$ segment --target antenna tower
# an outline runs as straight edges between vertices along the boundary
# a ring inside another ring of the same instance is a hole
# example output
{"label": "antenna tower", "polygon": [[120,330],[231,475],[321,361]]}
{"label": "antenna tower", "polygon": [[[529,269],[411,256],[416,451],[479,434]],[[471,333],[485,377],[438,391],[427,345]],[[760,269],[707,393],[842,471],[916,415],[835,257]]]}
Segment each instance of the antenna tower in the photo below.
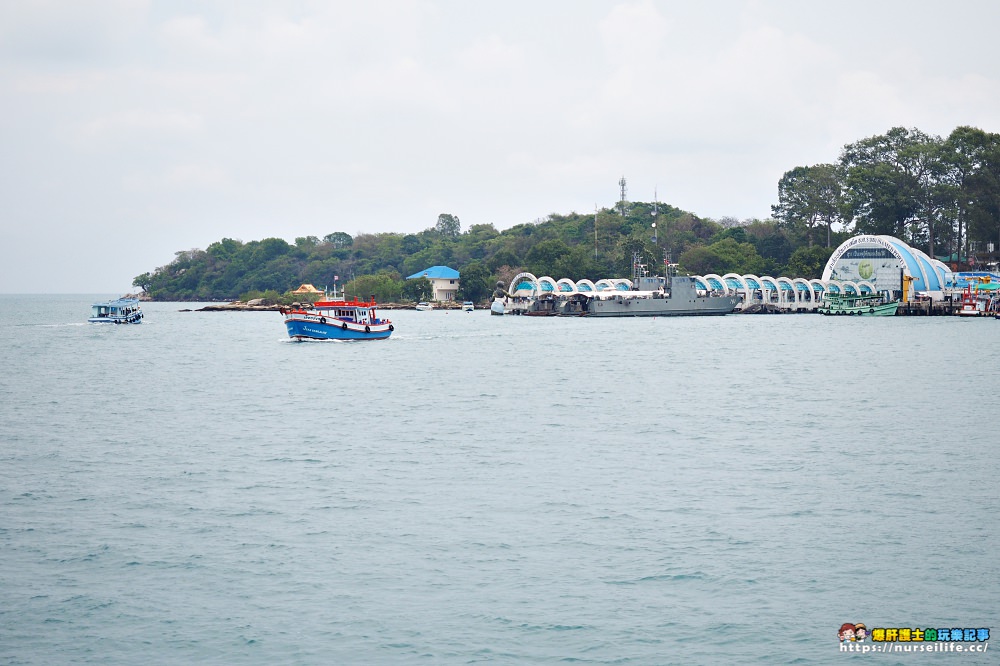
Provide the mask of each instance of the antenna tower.
{"label": "antenna tower", "polygon": [[620,198],[619,207],[621,216],[625,218],[628,212],[627,189],[627,184],[624,176],[619,180],[620,192]]}

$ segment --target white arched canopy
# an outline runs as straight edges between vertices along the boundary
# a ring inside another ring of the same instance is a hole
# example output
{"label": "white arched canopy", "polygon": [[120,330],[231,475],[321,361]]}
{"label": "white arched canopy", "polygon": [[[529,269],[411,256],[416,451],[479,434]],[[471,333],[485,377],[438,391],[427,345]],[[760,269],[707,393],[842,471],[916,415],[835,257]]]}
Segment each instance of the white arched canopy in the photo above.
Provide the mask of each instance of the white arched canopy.
{"label": "white arched canopy", "polygon": [[558,292],[558,288],[554,279],[549,276],[544,276],[539,278],[538,279],[538,283],[541,293],[549,293]]}
{"label": "white arched canopy", "polygon": [[[711,273],[704,276],[709,288],[713,290],[719,289],[727,296],[731,291],[724,278],[717,274]],[[718,287],[714,286],[718,283]]]}
{"label": "white arched canopy", "polygon": [[538,280],[531,272],[522,272],[516,276],[511,282],[508,292],[512,295],[517,296],[532,296],[540,291]]}
{"label": "white arched canopy", "polygon": [[571,294],[577,292],[577,288],[575,283],[570,279],[566,278],[562,278],[556,283],[557,289],[560,293],[564,293]]}

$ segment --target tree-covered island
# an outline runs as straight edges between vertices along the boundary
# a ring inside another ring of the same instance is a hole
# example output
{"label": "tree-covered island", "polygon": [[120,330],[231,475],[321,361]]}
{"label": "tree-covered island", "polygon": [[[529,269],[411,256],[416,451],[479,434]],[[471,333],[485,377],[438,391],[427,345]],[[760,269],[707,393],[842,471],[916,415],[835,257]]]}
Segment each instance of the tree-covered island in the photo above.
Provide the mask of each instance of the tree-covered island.
{"label": "tree-covered island", "polygon": [[637,250],[656,260],[665,255],[691,274],[731,272],[818,278],[833,249],[849,236],[860,233],[893,235],[949,264],[963,268],[996,259],[1000,245],[1000,135],[969,127],[958,127],[946,138],[899,127],[845,146],[837,163],[795,167],[781,177],[771,219],[707,219],[660,202],[621,202],[593,213],[550,214],[545,218],[499,231],[491,224],[476,224],[463,231],[457,215],[440,214],[435,225],[416,234],[382,233],[351,235],[338,230],[323,237],[297,237],[293,245],[278,237],[246,242],[225,238],[202,249],[177,252],[170,264],[136,277],[133,283],[154,300],[187,301],[235,300],[262,297],[277,301],[304,282],[332,288],[336,277],[348,295],[374,295],[380,302],[417,301],[428,291],[425,280],[407,280],[403,277],[440,264],[460,270],[460,299],[481,301],[488,297],[496,280],[509,281],[519,271],[576,279],[631,275],[631,258]]}

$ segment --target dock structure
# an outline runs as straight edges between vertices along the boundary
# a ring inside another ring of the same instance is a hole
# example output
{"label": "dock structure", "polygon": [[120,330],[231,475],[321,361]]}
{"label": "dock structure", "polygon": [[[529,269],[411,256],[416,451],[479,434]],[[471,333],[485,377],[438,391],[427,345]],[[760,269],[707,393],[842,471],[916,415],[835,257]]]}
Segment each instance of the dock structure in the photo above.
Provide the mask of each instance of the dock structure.
{"label": "dock structure", "polygon": [[[826,295],[862,296],[884,294],[872,281],[828,280],[732,274],[691,276],[700,295],[736,295],[740,300],[734,312],[750,314],[815,313]],[[506,292],[510,296],[508,306],[511,312],[540,313],[557,311],[559,302],[585,296],[633,290],[633,281],[625,278],[609,278],[596,281],[586,280],[554,279],[549,276],[537,277],[529,272],[522,272],[512,280]],[[901,300],[895,316],[942,316],[957,315],[968,300],[969,282],[955,273],[948,287],[937,290],[933,295],[913,290],[913,279],[902,278],[905,288],[886,294]],[[993,316],[1000,311],[1000,289],[983,289],[982,293],[974,292],[978,316]],[[995,287],[1000,287],[1000,276],[996,277]]]}
{"label": "dock structure", "polygon": [[[737,297],[736,313],[806,313],[818,311],[826,298],[881,296],[887,302],[898,301],[897,316],[993,316],[1000,313],[1000,273],[956,272],[940,261],[896,238],[884,235],[859,235],[846,240],[830,256],[820,279],[731,273],[687,276],[694,282],[698,296]],[[499,289],[509,302],[510,310],[515,313],[544,314],[565,310],[562,304],[574,300],[583,300],[638,289],[636,273],[641,267],[643,276],[650,267],[633,258],[633,279],[607,278],[596,281],[560,279],[523,272],[514,277],[507,290]],[[665,269],[672,267],[665,258]]]}

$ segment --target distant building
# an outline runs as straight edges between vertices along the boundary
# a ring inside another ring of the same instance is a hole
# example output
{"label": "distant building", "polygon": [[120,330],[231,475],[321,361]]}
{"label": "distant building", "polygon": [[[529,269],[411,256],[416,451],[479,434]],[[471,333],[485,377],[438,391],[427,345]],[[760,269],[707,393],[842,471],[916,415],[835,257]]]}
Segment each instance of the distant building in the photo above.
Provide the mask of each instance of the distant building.
{"label": "distant building", "polygon": [[430,281],[432,290],[429,300],[438,301],[451,301],[455,300],[460,281],[459,282],[460,272],[445,266],[434,266],[408,276],[406,280],[422,278],[426,278]]}
{"label": "distant building", "polygon": [[294,294],[323,294],[323,292],[319,290],[311,284],[306,283],[301,285],[300,287],[290,293]]}

